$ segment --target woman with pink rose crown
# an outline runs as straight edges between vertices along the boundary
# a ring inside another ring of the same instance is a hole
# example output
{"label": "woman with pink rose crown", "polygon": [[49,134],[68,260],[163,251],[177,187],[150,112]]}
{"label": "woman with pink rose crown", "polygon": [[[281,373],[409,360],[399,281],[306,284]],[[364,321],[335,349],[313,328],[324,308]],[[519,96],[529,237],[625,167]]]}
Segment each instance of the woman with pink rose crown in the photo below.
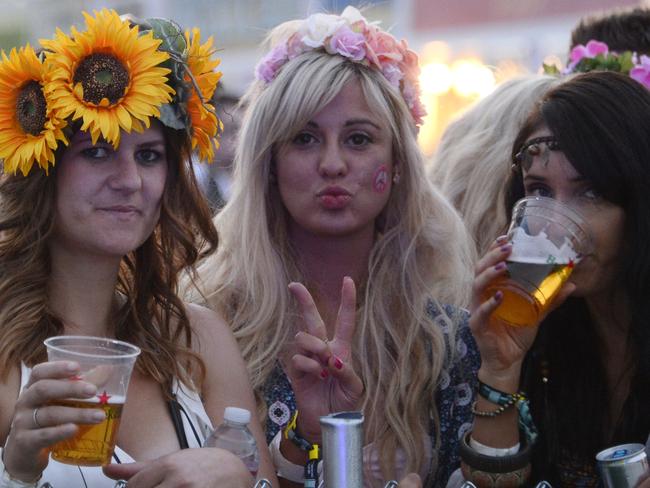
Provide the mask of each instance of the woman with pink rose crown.
{"label": "woman with pink rose crown", "polygon": [[232,197],[215,219],[221,240],[219,251],[200,265],[196,299],[225,314],[239,340],[266,423],[267,438],[283,486],[300,486],[310,444],[322,442],[319,417],[336,411],[361,410],[365,415],[365,486],[384,486],[386,480],[402,478],[407,472],[417,472],[428,486],[444,486],[451,471],[458,466],[457,443],[471,421],[470,407],[478,358],[467,324],[467,314],[458,307],[466,303],[472,258],[462,223],[451,207],[429,184],[415,136],[424,114],[419,97],[417,56],[402,42],[367,20],[351,6],[340,15],[317,14],[278,26],[269,36],[270,50],[257,66],[256,79],[243,99],[246,109],[237,152]]}

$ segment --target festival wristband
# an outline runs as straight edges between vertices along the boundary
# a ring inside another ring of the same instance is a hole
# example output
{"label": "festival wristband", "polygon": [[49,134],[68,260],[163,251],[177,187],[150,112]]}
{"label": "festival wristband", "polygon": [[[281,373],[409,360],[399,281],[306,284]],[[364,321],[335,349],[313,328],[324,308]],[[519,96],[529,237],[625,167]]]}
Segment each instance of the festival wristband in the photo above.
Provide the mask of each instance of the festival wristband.
{"label": "festival wristband", "polygon": [[520,448],[520,443],[515,444],[514,446],[507,448],[496,448],[485,445],[477,441],[470,435],[469,440],[469,446],[473,449],[478,453],[487,456],[496,457],[500,457],[511,456],[519,452]]}
{"label": "festival wristband", "polygon": [[280,445],[282,437],[282,433],[279,430],[269,445],[270,455],[278,476],[294,483],[304,483],[304,466],[293,463],[285,458],[280,449]]}
{"label": "festival wristband", "polygon": [[288,423],[283,430],[284,437],[289,440],[295,445],[302,450],[307,452],[311,451],[313,447],[311,443],[299,435],[296,431],[297,424],[298,410],[296,410],[293,415],[291,419]]}

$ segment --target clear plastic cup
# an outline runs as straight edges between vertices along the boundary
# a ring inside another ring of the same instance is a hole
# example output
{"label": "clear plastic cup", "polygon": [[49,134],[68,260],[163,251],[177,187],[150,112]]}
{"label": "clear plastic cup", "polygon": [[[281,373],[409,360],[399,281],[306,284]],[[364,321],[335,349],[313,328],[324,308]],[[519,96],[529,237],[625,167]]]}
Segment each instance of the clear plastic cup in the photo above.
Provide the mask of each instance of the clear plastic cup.
{"label": "clear plastic cup", "polygon": [[518,201],[513,208],[512,220],[508,232],[508,238],[512,246],[512,251],[506,262],[507,273],[493,281],[486,289],[484,299],[490,298],[499,290],[503,293],[503,299],[493,314],[504,323],[517,327],[537,324],[547,311],[553,300],[583,256],[588,253],[591,242],[582,217],[570,207],[554,199],[543,197],[527,197]]}
{"label": "clear plastic cup", "polygon": [[44,341],[47,351],[49,361],[74,361],[80,364],[80,373],[70,380],[82,380],[93,384],[98,388],[95,398],[56,400],[53,404],[78,408],[103,409],[107,417],[101,424],[79,425],[79,431],[74,437],[55,444],[51,449],[52,458],[62,463],[85,466],[99,466],[109,464],[114,450],[117,432],[132,370],[137,357],[141,353],[139,348],[126,342],[106,338],[85,336],[58,336],[49,338]]}

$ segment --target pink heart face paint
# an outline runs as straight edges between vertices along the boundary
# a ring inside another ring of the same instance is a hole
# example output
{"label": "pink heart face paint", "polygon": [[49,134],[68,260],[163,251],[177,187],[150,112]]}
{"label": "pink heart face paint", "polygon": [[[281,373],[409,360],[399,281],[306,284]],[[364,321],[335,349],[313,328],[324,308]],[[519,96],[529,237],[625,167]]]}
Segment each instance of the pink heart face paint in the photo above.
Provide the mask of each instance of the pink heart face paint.
{"label": "pink heart face paint", "polygon": [[373,183],[373,189],[378,193],[383,193],[386,189],[388,185],[388,173],[386,165],[381,165],[376,171],[374,176]]}

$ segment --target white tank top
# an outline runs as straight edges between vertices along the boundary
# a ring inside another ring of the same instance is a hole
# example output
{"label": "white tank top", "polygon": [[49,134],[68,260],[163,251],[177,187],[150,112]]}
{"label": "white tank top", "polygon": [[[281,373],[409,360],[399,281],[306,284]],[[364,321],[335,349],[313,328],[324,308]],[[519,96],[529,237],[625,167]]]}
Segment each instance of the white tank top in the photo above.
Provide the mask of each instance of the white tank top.
{"label": "white tank top", "polygon": [[[101,467],[86,467],[69,465],[60,463],[50,458],[49,462],[38,485],[41,488],[113,488],[116,482],[103,474]],[[190,448],[200,447],[213,429],[212,424],[199,397],[198,393],[186,387],[182,388],[179,382],[175,379],[173,385],[173,390],[181,407],[185,414],[181,413],[185,434]],[[118,446],[116,445],[112,463],[130,463],[136,461]],[[21,392],[28,382],[32,369],[21,363]]]}

